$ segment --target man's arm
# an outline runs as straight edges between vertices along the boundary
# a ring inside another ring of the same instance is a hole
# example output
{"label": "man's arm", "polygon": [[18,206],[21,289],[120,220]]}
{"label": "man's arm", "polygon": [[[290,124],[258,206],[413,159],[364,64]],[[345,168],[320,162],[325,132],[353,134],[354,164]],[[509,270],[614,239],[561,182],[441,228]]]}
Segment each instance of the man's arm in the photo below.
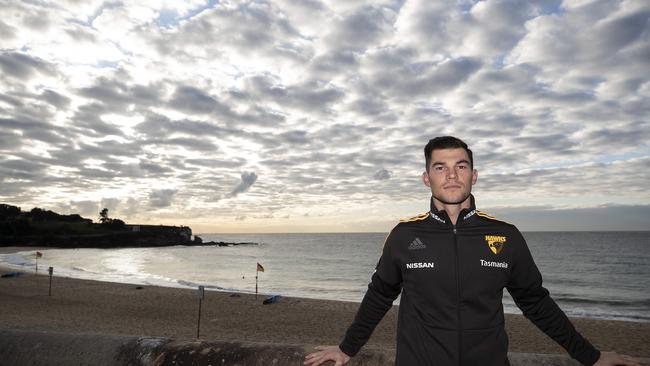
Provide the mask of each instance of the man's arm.
{"label": "man's arm", "polygon": [[548,290],[542,286],[542,278],[522,235],[517,232],[520,241],[515,255],[513,268],[507,288],[518,306],[526,317],[530,320],[542,331],[567,350],[571,357],[585,365],[602,366],[624,365],[629,366],[642,366],[638,359],[613,352],[600,352],[586,339],[580,335],[565,314],[550,296]]}
{"label": "man's arm", "polygon": [[335,361],[337,365],[343,365],[348,362],[350,358],[356,355],[369,338],[377,325],[392,306],[393,301],[397,298],[401,290],[401,270],[396,260],[394,253],[395,248],[393,243],[394,235],[394,230],[386,239],[381,257],[363,299],[352,323],[346,332],[344,339],[338,347],[317,347],[317,351],[306,356],[305,364],[315,366],[329,360]]}
{"label": "man's arm", "polygon": [[344,339],[339,346],[342,351],[351,357],[357,354],[360,349],[367,341],[377,325],[392,306],[393,302],[399,294],[401,289],[400,284],[392,285],[386,282],[375,272],[372,277],[372,280],[364,297],[353,322],[347,331]]}
{"label": "man's arm", "polygon": [[585,365],[591,366],[597,362],[601,353],[587,340],[579,334],[565,314],[550,296],[548,290],[542,286],[542,277],[531,255],[527,245],[521,234],[517,232],[519,239],[516,245],[511,275],[507,289],[525,316],[541,330],[564,348],[572,357]]}

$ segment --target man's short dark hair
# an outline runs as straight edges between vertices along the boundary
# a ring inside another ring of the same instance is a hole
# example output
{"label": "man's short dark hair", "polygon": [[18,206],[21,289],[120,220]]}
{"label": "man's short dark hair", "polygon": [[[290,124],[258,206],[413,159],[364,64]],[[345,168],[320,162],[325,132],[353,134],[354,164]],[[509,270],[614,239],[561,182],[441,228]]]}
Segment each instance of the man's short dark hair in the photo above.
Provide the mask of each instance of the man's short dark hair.
{"label": "man's short dark hair", "polygon": [[467,144],[461,140],[455,137],[451,136],[440,136],[432,139],[428,142],[424,149],[426,169],[428,173],[430,167],[429,166],[431,162],[431,155],[434,150],[445,149],[462,148],[466,151],[468,155],[471,168],[473,169],[473,155]]}

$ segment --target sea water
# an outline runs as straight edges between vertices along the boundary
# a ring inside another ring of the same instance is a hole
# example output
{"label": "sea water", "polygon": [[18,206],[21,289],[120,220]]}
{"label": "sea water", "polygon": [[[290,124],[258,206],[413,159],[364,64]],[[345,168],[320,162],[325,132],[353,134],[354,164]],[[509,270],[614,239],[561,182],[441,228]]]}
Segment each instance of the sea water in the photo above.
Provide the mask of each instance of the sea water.
{"label": "sea water", "polygon": [[[259,245],[214,246],[102,249],[42,249],[43,257],[37,261],[41,271],[54,266],[55,275],[78,278],[116,282],[194,288],[200,285],[213,290],[255,293],[256,281],[260,293],[309,298],[360,302],[381,253],[386,233],[344,233],[296,234],[203,234],[204,241],[255,242]],[[650,322],[650,232],[528,232],[523,234],[544,279],[544,285],[565,312],[570,316]],[[26,271],[33,271],[35,264],[35,250],[12,254],[0,255],[0,263]],[[504,310],[508,313],[520,313],[509,296],[504,290]],[[256,262],[264,267],[264,272],[256,272]]]}

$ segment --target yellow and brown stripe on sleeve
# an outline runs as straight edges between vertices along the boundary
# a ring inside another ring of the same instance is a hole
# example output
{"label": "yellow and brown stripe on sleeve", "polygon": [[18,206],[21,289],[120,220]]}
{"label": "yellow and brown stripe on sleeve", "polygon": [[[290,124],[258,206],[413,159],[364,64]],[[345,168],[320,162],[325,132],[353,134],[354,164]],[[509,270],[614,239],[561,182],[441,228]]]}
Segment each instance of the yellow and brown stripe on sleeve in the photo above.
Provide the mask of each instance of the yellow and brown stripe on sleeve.
{"label": "yellow and brown stripe on sleeve", "polygon": [[425,212],[427,213],[420,214],[416,216],[409,218],[405,219],[401,219],[400,222],[407,222],[420,221],[428,218],[430,214],[430,212]]}
{"label": "yellow and brown stripe on sleeve", "polygon": [[479,216],[484,217],[490,219],[502,221],[495,217],[485,212],[478,210],[476,210],[476,214]]}

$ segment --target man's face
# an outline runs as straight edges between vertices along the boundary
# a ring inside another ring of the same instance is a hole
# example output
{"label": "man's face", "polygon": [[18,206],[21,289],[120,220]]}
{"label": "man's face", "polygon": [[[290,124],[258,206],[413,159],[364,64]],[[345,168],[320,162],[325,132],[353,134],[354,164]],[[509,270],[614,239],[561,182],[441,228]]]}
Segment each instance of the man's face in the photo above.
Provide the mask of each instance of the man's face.
{"label": "man's face", "polygon": [[472,185],[477,181],[477,171],[472,169],[467,152],[462,148],[452,148],[450,149],[441,149],[433,150],[431,154],[431,159],[428,172],[424,172],[422,177],[425,185],[430,187],[434,200],[437,205],[444,204],[448,205],[457,204],[461,204],[467,200],[471,192]]}

